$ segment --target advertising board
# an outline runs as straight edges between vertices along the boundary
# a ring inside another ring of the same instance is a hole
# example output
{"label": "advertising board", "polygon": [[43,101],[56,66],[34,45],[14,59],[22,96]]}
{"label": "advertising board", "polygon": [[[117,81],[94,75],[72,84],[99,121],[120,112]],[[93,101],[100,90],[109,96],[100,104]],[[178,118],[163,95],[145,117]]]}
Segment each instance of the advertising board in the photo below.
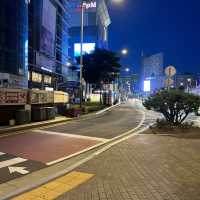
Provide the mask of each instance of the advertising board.
{"label": "advertising board", "polygon": [[32,90],[31,92],[30,90],[29,97],[29,103],[32,104],[42,104],[53,103],[54,101],[54,96],[53,92],[49,91],[39,90]]}
{"label": "advertising board", "polygon": [[0,105],[25,105],[27,100],[27,91],[18,89],[0,89]]}

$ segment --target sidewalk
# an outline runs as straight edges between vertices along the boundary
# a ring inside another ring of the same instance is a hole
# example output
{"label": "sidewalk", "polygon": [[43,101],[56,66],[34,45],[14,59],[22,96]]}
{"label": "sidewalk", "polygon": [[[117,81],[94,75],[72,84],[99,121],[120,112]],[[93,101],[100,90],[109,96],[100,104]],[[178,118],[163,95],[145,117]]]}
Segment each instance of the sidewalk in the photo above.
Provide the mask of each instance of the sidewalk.
{"label": "sidewalk", "polygon": [[200,147],[200,135],[197,133],[190,135],[166,135],[144,134],[139,134],[132,137],[106,151],[76,168],[72,168],[70,173],[65,175],[35,189],[12,199],[13,200],[31,199],[38,200],[49,200],[53,199],[62,200],[199,200],[200,194]]}
{"label": "sidewalk", "polygon": [[124,142],[119,144],[90,161],[75,170],[76,171],[93,175],[93,177],[87,182],[65,194],[57,199],[62,200],[131,200],[199,200],[200,198],[200,136],[183,137],[141,134],[134,137]]}

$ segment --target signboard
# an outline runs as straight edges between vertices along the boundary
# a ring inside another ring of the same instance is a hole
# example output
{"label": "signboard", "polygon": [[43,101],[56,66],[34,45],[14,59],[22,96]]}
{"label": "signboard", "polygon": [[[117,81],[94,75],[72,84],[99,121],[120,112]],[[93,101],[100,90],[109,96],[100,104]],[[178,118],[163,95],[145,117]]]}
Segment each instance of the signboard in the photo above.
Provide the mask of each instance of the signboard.
{"label": "signboard", "polygon": [[32,90],[31,92],[30,90],[29,103],[32,104],[42,104],[53,103],[54,99],[54,97],[53,92],[49,91],[40,90],[36,91],[38,90]]}
{"label": "signboard", "polygon": [[93,9],[97,7],[97,5],[96,1],[92,1],[90,2],[83,2],[83,6],[86,10],[91,9]]}
{"label": "signboard", "polygon": [[[83,43],[83,54],[88,54],[92,53],[95,49],[96,45],[95,43]],[[80,56],[81,47],[80,43],[75,43],[74,46],[74,56],[76,57]]]}
{"label": "signboard", "polygon": [[151,81],[149,80],[145,80],[144,83],[144,92],[150,92],[151,90]]}
{"label": "signboard", "polygon": [[168,87],[174,84],[174,80],[170,78],[167,78],[165,81],[166,86]]}
{"label": "signboard", "polygon": [[7,89],[5,90],[0,90],[0,105],[25,105],[27,100],[27,92],[23,90],[11,89],[12,90]]}
{"label": "signboard", "polygon": [[54,91],[54,103],[68,103],[69,101],[69,97],[68,93],[67,93],[60,91]]}
{"label": "signboard", "polygon": [[176,70],[175,67],[171,66],[168,66],[165,70],[165,74],[170,77],[174,76],[176,74]]}

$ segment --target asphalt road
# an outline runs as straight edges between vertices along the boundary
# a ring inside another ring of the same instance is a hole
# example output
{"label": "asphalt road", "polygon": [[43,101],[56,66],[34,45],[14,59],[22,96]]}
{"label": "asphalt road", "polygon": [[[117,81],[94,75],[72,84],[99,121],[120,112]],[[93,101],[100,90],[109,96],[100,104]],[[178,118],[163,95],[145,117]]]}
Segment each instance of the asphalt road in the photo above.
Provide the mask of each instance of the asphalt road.
{"label": "asphalt road", "polygon": [[130,130],[136,127],[140,122],[143,116],[143,114],[137,109],[141,109],[138,106],[138,102],[133,101],[135,100],[131,100],[125,104],[123,104],[116,108],[103,114],[97,116],[90,119],[84,120],[78,121],[80,120],[69,122],[63,125],[58,125],[48,128],[42,130],[70,134],[82,135],[84,136],[95,137],[109,139],[113,138],[120,135],[125,132]]}
{"label": "asphalt road", "polygon": [[143,113],[138,110],[143,109],[138,101],[132,100],[100,115],[93,116],[89,119],[82,119],[76,120],[62,124],[53,125],[49,127],[31,130],[27,130],[20,134],[0,138],[0,184],[36,171],[53,164],[57,163],[66,159],[72,155],[77,154],[103,142],[120,135],[138,126],[143,118]]}

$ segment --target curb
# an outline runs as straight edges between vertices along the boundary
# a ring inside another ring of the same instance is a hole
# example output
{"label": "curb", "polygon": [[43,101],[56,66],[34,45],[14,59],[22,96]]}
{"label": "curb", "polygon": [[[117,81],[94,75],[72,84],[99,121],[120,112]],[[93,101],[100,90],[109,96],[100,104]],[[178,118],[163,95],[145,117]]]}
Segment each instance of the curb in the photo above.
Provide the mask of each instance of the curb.
{"label": "curb", "polygon": [[36,128],[43,126],[47,126],[50,125],[57,124],[65,122],[70,121],[73,119],[71,118],[65,118],[67,119],[63,119],[58,121],[48,121],[38,122],[34,124],[35,123],[26,126],[20,125],[19,125],[15,127],[11,127],[5,128],[1,130],[0,131],[0,135],[3,134],[1,135],[8,133],[27,130],[29,129]]}

